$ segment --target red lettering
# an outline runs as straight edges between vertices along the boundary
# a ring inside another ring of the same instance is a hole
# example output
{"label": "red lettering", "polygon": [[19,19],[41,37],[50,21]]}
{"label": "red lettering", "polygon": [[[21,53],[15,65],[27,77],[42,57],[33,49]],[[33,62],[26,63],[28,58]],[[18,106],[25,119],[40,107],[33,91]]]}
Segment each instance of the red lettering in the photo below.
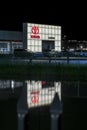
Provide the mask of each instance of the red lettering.
{"label": "red lettering", "polygon": [[38,35],[31,35],[31,38],[38,38],[39,40],[40,36]]}

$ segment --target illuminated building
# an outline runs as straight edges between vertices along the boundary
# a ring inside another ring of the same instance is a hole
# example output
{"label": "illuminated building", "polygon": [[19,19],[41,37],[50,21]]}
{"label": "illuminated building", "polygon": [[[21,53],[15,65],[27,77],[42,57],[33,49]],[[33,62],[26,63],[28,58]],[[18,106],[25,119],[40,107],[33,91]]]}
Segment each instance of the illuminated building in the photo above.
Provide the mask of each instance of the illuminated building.
{"label": "illuminated building", "polygon": [[28,50],[28,51],[37,52],[44,52],[44,51],[46,52],[51,50],[60,51],[61,51],[61,26],[45,25],[41,24],[27,23],[23,23],[23,42],[24,48]]}
{"label": "illuminated building", "polygon": [[61,47],[62,51],[68,51],[66,50],[70,51],[68,50],[79,51],[87,51],[87,41],[85,40],[77,40],[73,39],[73,40],[67,38],[67,36],[65,36],[62,38],[62,42]]}
{"label": "illuminated building", "polygon": [[13,31],[0,31],[0,54],[10,54],[14,53],[14,49],[26,49],[27,51],[38,52],[51,51],[49,50],[61,51],[61,26],[45,25],[41,24],[27,23],[23,23],[23,32]]}

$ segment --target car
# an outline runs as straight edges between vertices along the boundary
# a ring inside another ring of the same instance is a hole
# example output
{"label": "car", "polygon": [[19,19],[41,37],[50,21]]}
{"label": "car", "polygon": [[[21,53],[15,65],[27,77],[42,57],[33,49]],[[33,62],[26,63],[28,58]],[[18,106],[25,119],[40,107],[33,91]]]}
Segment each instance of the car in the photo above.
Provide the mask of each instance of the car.
{"label": "car", "polygon": [[34,57],[44,57],[44,54],[41,52],[36,52],[35,54],[34,52]]}
{"label": "car", "polygon": [[86,51],[84,52],[80,52],[80,56],[85,56],[86,57],[87,56],[87,52]]}
{"label": "car", "polygon": [[50,51],[49,52],[49,56],[54,56],[52,57],[57,56],[58,56],[58,54],[59,52],[53,49]]}

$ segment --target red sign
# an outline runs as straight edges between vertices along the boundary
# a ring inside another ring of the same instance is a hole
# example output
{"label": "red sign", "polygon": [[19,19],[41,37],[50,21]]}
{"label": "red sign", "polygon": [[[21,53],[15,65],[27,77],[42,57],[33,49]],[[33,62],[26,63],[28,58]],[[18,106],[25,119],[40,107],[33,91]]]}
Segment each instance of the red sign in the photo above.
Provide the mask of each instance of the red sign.
{"label": "red sign", "polygon": [[35,38],[39,39],[41,37],[37,34],[39,34],[39,30],[38,26],[33,26],[31,30],[32,33],[31,38]]}
{"label": "red sign", "polygon": [[39,91],[34,91],[32,92],[30,93],[32,94],[39,94]]}
{"label": "red sign", "polygon": [[38,38],[39,40],[40,36],[38,35],[31,35],[31,38]]}
{"label": "red sign", "polygon": [[38,26],[33,26],[32,29],[32,33],[34,34],[38,34],[39,33],[39,29]]}

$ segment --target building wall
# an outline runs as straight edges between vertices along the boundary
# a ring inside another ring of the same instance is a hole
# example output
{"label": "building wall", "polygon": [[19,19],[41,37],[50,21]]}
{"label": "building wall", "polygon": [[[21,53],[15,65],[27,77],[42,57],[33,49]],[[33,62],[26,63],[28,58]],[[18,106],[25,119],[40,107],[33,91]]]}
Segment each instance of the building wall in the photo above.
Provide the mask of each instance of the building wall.
{"label": "building wall", "polygon": [[47,25],[27,23],[23,23],[23,32],[15,31],[5,31],[1,30],[0,33],[0,54],[9,54],[14,52],[14,49],[22,48],[26,49],[30,51],[37,52],[42,52],[42,41],[54,41],[54,49],[57,51],[61,51],[61,27],[59,26]]}
{"label": "building wall", "polygon": [[6,31],[0,30],[0,40],[9,41],[23,41],[23,33],[18,31]]}
{"label": "building wall", "polygon": [[1,29],[0,34],[0,54],[10,54],[14,52],[14,49],[23,48],[23,33],[18,31],[2,31]]}
{"label": "building wall", "polygon": [[[26,49],[30,51],[37,52],[42,52],[42,42],[43,40],[54,41],[55,47],[54,49],[57,51],[61,51],[61,27],[59,26],[44,25],[40,24],[28,23],[23,23],[23,39],[24,39],[23,41],[25,49]],[[27,34],[27,38],[26,36]]]}

